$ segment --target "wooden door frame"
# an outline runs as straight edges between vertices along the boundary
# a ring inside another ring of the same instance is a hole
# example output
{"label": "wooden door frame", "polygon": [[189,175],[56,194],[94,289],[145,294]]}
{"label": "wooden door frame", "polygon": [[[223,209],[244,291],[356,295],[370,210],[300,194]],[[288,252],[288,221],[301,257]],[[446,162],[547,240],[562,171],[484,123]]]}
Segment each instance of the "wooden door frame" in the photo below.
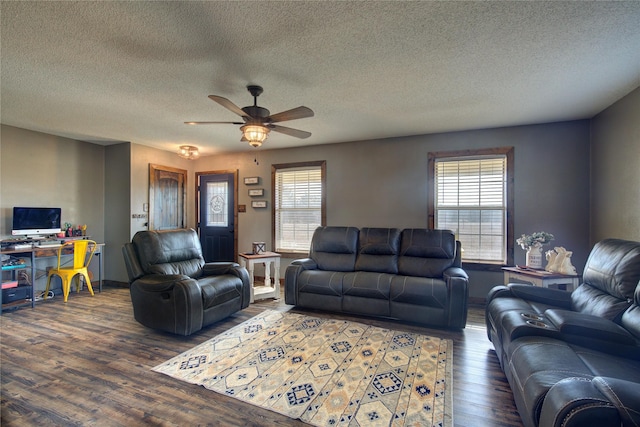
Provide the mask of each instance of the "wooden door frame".
{"label": "wooden door frame", "polygon": [[203,175],[212,175],[233,174],[234,196],[233,216],[234,226],[234,231],[233,235],[234,239],[234,259],[237,260],[238,256],[238,177],[238,169],[233,170],[219,170],[196,172],[195,175],[195,216],[198,235],[201,238],[201,229],[200,225],[201,221],[200,214],[200,177]]}
{"label": "wooden door frame", "polygon": [[149,163],[149,190],[148,229],[150,230],[154,230],[155,194],[155,176],[157,171],[161,171],[175,173],[181,175],[183,180],[182,203],[182,210],[181,227],[186,228],[187,205],[186,201],[187,187],[187,179],[188,171],[183,169]]}

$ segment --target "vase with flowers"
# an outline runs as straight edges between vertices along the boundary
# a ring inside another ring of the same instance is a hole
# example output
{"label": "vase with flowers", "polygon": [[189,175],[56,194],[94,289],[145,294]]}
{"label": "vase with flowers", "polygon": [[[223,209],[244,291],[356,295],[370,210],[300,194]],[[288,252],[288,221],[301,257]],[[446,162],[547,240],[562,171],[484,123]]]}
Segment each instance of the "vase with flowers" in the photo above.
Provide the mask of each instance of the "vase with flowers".
{"label": "vase with flowers", "polygon": [[543,231],[539,232],[535,232],[530,235],[521,234],[523,235],[515,241],[521,246],[523,250],[527,250],[526,257],[526,266],[535,269],[542,269],[542,247],[554,240],[554,236],[546,232]]}

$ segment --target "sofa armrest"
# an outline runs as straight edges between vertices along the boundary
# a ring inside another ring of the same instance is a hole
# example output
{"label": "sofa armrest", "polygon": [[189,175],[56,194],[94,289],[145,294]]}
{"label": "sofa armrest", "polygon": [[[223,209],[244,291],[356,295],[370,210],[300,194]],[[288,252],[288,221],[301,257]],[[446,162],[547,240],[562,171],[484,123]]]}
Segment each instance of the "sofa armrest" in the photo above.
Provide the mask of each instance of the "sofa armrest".
{"label": "sofa armrest", "polygon": [[640,383],[637,383],[616,378],[602,377],[595,377],[592,381],[594,385],[617,409],[624,426],[628,425],[635,426],[640,425]]}
{"label": "sofa armrest", "polygon": [[560,332],[564,341],[574,344],[619,356],[640,358],[640,344],[633,335],[621,326],[610,320],[589,314],[557,309],[549,309],[545,311],[545,315]]}
{"label": "sofa armrest", "polygon": [[303,259],[299,259],[292,261],[285,271],[285,280],[284,284],[285,288],[285,303],[291,305],[297,305],[298,285],[297,279],[300,273],[306,270],[314,270],[318,268],[317,262],[310,258],[305,258]]}
{"label": "sofa armrest", "polygon": [[290,265],[298,266],[302,266],[302,270],[313,270],[318,269],[318,265],[317,264],[313,259],[309,258],[305,258],[303,259],[299,259],[292,261]]}
{"label": "sofa armrest", "polygon": [[466,325],[468,306],[468,275],[462,268],[456,267],[447,268],[443,273],[443,277],[447,285],[448,291],[449,306],[448,311],[448,327],[453,328],[464,328]]}
{"label": "sofa armrest", "polygon": [[565,309],[570,310],[572,306],[571,297],[571,293],[563,290],[548,288],[544,288],[526,284],[520,284],[512,283],[507,285],[512,294],[513,297],[521,298],[525,300],[532,301]]}
{"label": "sofa armrest", "polygon": [[593,378],[571,377],[559,381],[550,388],[545,397],[542,406],[538,425],[553,427],[573,427],[589,425],[600,426],[629,426],[638,425],[640,410],[640,402],[637,397],[640,393],[640,384],[617,379],[598,377]]}
{"label": "sofa armrest", "polygon": [[148,275],[131,282],[130,292],[135,318],[139,323],[150,328],[182,335],[189,335],[201,329],[203,324],[203,306],[201,290],[197,281],[185,275]]}

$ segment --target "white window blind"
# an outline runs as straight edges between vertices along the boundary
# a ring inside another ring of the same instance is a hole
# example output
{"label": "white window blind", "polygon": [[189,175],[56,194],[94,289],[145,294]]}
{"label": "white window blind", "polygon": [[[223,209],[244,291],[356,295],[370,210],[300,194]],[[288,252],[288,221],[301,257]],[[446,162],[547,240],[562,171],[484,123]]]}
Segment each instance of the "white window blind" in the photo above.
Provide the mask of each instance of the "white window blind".
{"label": "white window blind", "polygon": [[323,181],[321,166],[307,166],[303,167],[285,168],[275,170],[275,219],[274,223],[275,229],[275,241],[276,251],[287,252],[308,252],[310,247],[311,239],[316,228],[322,225]]}
{"label": "white window blind", "polygon": [[435,227],[441,229],[451,229],[462,243],[462,259],[465,261],[491,263],[506,263],[506,181],[506,156],[493,157],[440,159],[435,161]]}

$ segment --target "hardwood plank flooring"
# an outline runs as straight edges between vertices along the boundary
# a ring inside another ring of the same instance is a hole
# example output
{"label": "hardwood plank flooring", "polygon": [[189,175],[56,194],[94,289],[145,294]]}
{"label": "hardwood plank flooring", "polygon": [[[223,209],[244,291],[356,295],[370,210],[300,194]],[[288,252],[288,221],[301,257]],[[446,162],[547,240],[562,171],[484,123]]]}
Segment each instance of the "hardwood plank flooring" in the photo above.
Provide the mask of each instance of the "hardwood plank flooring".
{"label": "hardwood plank flooring", "polygon": [[147,329],[134,320],[128,289],[106,287],[93,298],[86,292],[72,293],[65,305],[60,298],[37,303],[35,310],[28,307],[3,313],[0,319],[1,405],[0,425],[5,426],[135,426],[139,425],[172,426],[222,425],[227,426],[302,426],[306,424],[207,390],[200,386],[188,384],[152,371],[152,367],[268,309],[287,310],[323,317],[347,319],[377,326],[453,339],[454,346],[454,426],[522,426],[508,383],[500,368],[492,346],[486,337],[483,306],[470,307],[467,328],[462,331],[439,330],[401,322],[299,309],[284,304],[284,299],[260,301],[228,318],[189,337],[179,337]]}

